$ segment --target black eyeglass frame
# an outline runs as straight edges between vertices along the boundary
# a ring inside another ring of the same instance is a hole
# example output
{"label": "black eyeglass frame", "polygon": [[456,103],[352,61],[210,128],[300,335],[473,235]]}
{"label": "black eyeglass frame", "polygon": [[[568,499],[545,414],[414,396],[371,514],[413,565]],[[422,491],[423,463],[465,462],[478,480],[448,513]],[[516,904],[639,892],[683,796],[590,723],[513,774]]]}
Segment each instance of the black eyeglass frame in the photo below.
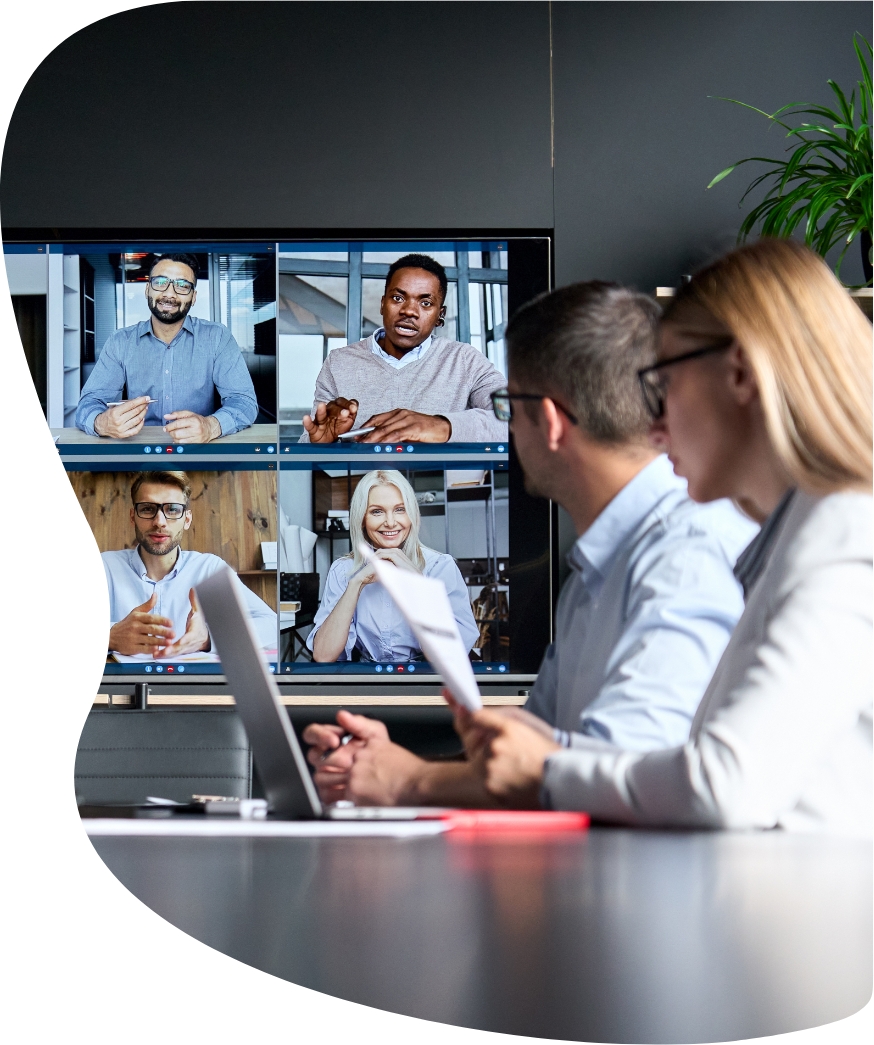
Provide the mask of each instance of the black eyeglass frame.
{"label": "black eyeglass frame", "polygon": [[[186,297],[193,293],[196,288],[196,283],[185,279],[171,279],[165,276],[160,275],[153,277],[149,277],[149,285],[152,290],[158,292],[166,290],[168,286],[172,285],[181,296]],[[156,287],[154,284],[156,280],[167,280],[165,285]],[[189,288],[186,291],[185,287]]]}
{"label": "black eyeglass frame", "polygon": [[[521,393],[511,394],[504,388],[490,394],[494,414],[498,420],[505,422],[512,420],[512,400],[542,401],[545,397],[551,399],[555,404],[557,408],[561,410],[572,424],[579,425],[578,419],[560,403],[547,394]],[[499,407],[498,400],[507,400],[508,408]]]}
{"label": "black eyeglass frame", "polygon": [[663,360],[637,371],[637,375],[644,402],[652,418],[657,421],[664,417],[665,410],[665,393],[661,386],[649,379],[650,375],[656,374],[661,370],[676,364],[728,349],[735,340],[731,337],[668,359]]}
{"label": "black eyeglass frame", "polygon": [[[155,519],[159,511],[164,515],[166,521],[177,521],[183,518],[189,507],[189,502],[169,502],[165,503],[145,502],[138,502],[133,505],[135,514],[139,518],[148,520]],[[139,510],[143,508],[154,509],[153,514],[144,514]],[[168,515],[168,509],[176,509],[178,508],[182,510],[178,514]]]}

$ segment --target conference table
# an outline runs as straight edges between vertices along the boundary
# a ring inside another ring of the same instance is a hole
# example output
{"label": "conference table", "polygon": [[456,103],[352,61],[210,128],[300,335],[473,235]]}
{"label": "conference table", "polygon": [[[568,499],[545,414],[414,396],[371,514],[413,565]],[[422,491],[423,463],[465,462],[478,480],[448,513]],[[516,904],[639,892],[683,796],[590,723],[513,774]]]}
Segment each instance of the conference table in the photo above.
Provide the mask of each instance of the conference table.
{"label": "conference table", "polygon": [[702,1042],[770,1035],[824,1024],[850,1015],[868,1002],[872,983],[872,846],[863,841],[768,832],[667,832],[598,827],[572,834],[460,832],[395,836],[341,835],[336,825],[312,826],[313,836],[284,837],[271,822],[212,837],[202,819],[189,830],[176,822],[174,835],[153,824],[145,835],[129,820],[119,835],[108,821],[90,823],[91,841],[108,867],[133,894],[171,923],[213,948],[276,976],[343,999],[428,1020],[491,1031],[595,1042]]}

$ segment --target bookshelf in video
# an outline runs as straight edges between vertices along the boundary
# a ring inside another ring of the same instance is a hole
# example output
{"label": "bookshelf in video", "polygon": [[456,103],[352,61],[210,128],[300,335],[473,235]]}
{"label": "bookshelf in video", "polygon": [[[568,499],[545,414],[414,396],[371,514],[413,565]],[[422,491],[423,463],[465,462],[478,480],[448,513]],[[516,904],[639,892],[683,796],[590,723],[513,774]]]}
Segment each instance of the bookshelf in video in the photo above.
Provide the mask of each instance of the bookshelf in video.
{"label": "bookshelf in video", "polygon": [[6,245],[6,261],[23,343],[54,440],[102,555],[110,598],[106,673],[166,678],[222,672],[194,594],[196,583],[226,565],[236,574],[255,634],[275,672],[287,675],[380,674],[385,680],[431,672],[408,627],[361,557],[363,544],[400,569],[419,570],[444,582],[475,672],[500,674],[511,670],[508,426],[495,417],[490,396],[506,385],[507,243],[182,243]]}

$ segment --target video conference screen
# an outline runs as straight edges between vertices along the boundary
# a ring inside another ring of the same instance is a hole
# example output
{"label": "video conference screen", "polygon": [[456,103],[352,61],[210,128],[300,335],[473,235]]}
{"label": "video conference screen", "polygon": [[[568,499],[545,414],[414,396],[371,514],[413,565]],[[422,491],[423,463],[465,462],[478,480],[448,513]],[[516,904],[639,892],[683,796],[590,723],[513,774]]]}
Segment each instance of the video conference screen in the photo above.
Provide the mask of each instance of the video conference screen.
{"label": "video conference screen", "polygon": [[110,601],[106,675],[174,677],[221,673],[221,664],[195,600],[194,586],[224,564],[236,573],[257,638],[274,672],[286,676],[371,674],[397,678],[433,673],[399,612],[361,558],[362,544],[400,568],[412,568],[443,581],[475,672],[501,674],[525,669],[532,656],[511,644],[513,548],[510,523],[511,475],[508,425],[495,416],[491,398],[507,381],[505,329],[513,293],[512,242],[325,242],[5,244],[5,260],[19,330],[50,429],[103,559]]}

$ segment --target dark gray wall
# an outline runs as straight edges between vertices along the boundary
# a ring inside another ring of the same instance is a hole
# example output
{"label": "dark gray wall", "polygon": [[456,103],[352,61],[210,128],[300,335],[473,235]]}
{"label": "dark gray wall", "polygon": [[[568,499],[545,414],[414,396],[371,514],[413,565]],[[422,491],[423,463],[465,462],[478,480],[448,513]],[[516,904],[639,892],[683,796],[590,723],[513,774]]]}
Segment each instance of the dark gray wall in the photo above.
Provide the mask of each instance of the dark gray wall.
{"label": "dark gray wall", "polygon": [[[829,77],[849,91],[859,76],[851,37],[857,29],[871,39],[871,4],[850,2],[733,2],[585,3],[563,2],[553,5],[555,133],[555,213],[557,277],[561,283],[598,277],[630,282],[645,290],[672,283],[714,254],[733,246],[742,216],[737,203],[757,169],[749,164],[709,191],[705,188],[714,175],[740,158],[753,155],[780,156],[785,144],[783,133],[763,117],[707,95],[735,98],[770,112],[795,101],[830,103]],[[860,252],[854,244],[842,276],[862,282]]]}
{"label": "dark gray wall", "polygon": [[553,218],[550,152],[549,17],[544,3],[368,3],[196,2],[154,5],[118,14],[87,27],[58,47],[33,74],[15,110],[5,147],[0,185],[3,226],[298,227],[302,228],[551,227]]}
{"label": "dark gray wall", "polygon": [[[743,170],[707,193],[704,186],[717,171],[744,155],[778,152],[783,142],[759,116],[706,96],[726,94],[770,109],[794,100],[828,100],[827,77],[851,86],[856,76],[852,31],[871,32],[871,5],[859,2],[555,3],[552,7],[553,64],[550,70],[550,6],[546,3],[196,3],[151,5],[102,20],[65,41],[34,73],[15,110],[3,154],[0,207],[4,228],[217,228],[501,230],[555,228],[557,282],[599,276],[632,282],[644,289],[670,282],[733,240],[742,215],[736,205],[747,180]],[[862,271],[854,248],[845,275],[857,279]],[[553,79],[554,127],[551,123],[550,71]]]}

